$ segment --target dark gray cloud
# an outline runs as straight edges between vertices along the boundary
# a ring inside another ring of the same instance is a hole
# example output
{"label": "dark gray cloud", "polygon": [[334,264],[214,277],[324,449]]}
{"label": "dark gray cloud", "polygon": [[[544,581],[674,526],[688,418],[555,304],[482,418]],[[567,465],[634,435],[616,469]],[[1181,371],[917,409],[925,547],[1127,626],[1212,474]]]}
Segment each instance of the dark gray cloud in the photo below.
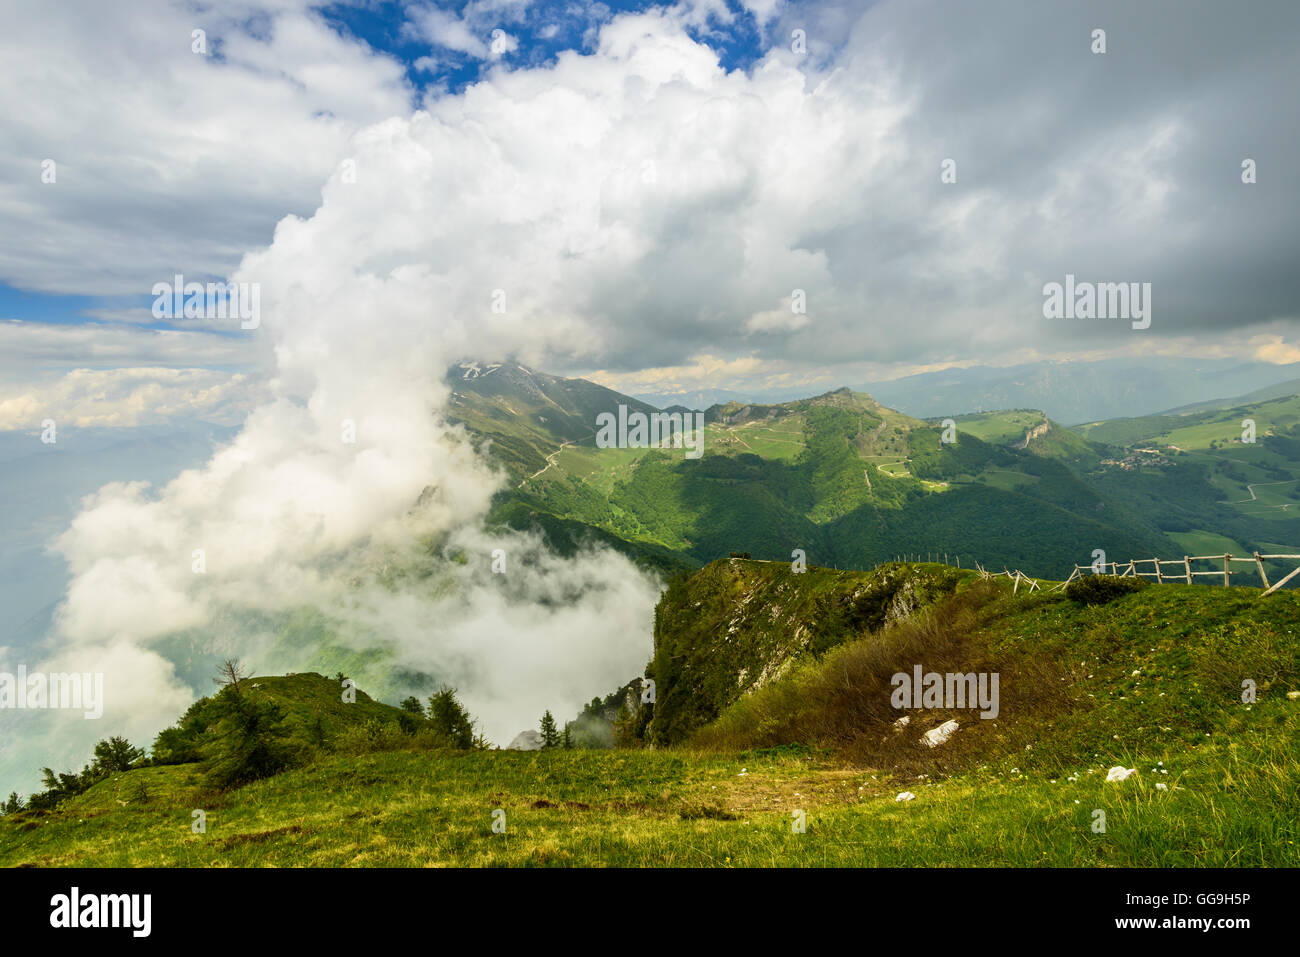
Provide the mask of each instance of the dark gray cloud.
{"label": "dark gray cloud", "polygon": [[[1294,212],[1300,205],[1294,158],[1300,151],[1296,113],[1282,104],[1300,79],[1293,53],[1300,38],[1300,7],[1288,3],[1252,4],[1247,12],[1216,3],[1070,4],[910,2],[876,4],[862,13],[839,44],[833,35],[819,38],[830,51],[817,62],[782,53],[773,58],[811,69],[805,95],[791,100],[763,99],[763,151],[729,139],[725,123],[716,129],[740,167],[728,185],[668,212],[633,287],[610,281],[608,295],[592,296],[606,309],[635,313],[606,364],[620,370],[664,362],[701,349],[797,362],[995,360],[1012,344],[1057,353],[1088,349],[1140,354],[1153,338],[1178,337],[1240,351],[1247,337],[1297,316],[1300,297]],[[770,240],[821,257],[825,270],[805,277],[813,323],[785,334],[747,335],[742,318],[765,292],[771,305],[783,287],[774,273],[765,291],[737,260],[745,256],[737,224],[769,214],[784,184],[770,153],[796,149],[820,160],[821,181],[799,183],[804,195],[768,222]],[[1123,322],[1043,320],[1041,286],[1069,274],[1092,282],[1145,281],[1153,285],[1154,322],[1142,332]],[[778,38],[811,19],[810,42],[819,39],[816,14],[791,7],[771,34]],[[1240,165],[1245,157],[1257,161],[1259,183],[1243,185]],[[940,163],[956,160],[957,183],[940,183]],[[1091,52],[1094,28],[1106,30],[1106,54]],[[831,121],[809,128],[807,117],[820,111]],[[843,7],[820,21],[842,26]],[[891,107],[899,114],[881,130]]]}

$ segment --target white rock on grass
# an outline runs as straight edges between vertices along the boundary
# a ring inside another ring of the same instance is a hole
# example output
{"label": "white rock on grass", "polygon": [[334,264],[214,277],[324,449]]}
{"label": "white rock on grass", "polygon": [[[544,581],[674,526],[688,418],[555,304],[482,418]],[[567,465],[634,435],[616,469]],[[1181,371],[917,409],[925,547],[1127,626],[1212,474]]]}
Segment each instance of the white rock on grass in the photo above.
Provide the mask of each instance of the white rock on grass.
{"label": "white rock on grass", "polygon": [[893,723],[893,727],[895,731],[900,731],[910,723],[910,716],[902,716]]}
{"label": "white rock on grass", "polygon": [[1106,781],[1122,781],[1126,779],[1131,775],[1136,773],[1136,768],[1127,769],[1121,766],[1115,766],[1110,768],[1107,774]]}
{"label": "white rock on grass", "polygon": [[1287,698],[1293,700],[1300,699],[1300,690],[1294,690],[1287,693]]}
{"label": "white rock on grass", "polygon": [[911,801],[915,799],[916,795],[909,791],[905,791],[898,794],[895,798],[895,802]]}
{"label": "white rock on grass", "polygon": [[925,733],[920,740],[925,746],[932,748],[947,742],[951,736],[958,728],[958,721],[950,720]]}

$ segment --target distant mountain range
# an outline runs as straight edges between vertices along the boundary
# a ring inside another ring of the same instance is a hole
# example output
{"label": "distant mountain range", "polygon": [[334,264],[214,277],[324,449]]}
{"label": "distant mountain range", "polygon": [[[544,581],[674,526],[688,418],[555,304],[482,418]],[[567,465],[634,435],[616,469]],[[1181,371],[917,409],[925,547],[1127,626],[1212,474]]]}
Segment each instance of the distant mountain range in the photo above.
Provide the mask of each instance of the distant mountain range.
{"label": "distant mountain range", "polygon": [[[1281,389],[1294,395],[1300,363],[1281,365],[1267,363],[1154,357],[1149,359],[1049,362],[1003,367],[978,366],[958,368],[857,385],[855,391],[867,392],[888,405],[922,418],[980,411],[1022,408],[1042,410],[1048,417],[1068,425],[1104,419],[1147,415],[1170,410],[1180,411],[1259,391],[1259,398],[1274,397],[1267,389]],[[757,390],[749,393],[706,389],[671,393],[637,393],[638,400],[660,407],[679,405],[701,410],[731,401],[773,403],[802,397],[787,390]]]}
{"label": "distant mountain range", "polygon": [[1049,362],[1003,368],[976,367],[921,374],[866,387],[882,400],[921,416],[945,415],[984,409],[1039,408],[1053,419],[1068,424],[1151,414],[1220,397],[1236,396],[1300,376],[1300,364],[1278,365],[1260,362],[1243,363],[1237,360],[1205,360],[1154,357],[1083,362]]}

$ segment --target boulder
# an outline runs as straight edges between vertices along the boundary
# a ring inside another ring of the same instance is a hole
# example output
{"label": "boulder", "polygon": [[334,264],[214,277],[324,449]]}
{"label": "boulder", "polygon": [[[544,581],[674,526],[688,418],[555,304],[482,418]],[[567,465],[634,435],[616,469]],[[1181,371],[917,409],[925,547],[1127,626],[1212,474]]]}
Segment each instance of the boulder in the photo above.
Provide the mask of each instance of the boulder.
{"label": "boulder", "polygon": [[925,733],[920,740],[925,746],[932,748],[945,743],[958,728],[958,722],[954,720],[949,720]]}
{"label": "boulder", "polygon": [[507,750],[533,751],[542,749],[543,741],[541,734],[535,730],[523,730],[507,745]]}

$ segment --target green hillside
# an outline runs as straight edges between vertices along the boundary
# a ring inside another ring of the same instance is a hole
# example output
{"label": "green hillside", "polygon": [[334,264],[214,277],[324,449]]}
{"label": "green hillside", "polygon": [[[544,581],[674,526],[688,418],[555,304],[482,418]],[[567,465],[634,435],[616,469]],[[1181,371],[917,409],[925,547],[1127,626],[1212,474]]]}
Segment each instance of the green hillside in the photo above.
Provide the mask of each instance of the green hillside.
{"label": "green hillside", "polygon": [[620,540],[626,553],[661,570],[694,568],[737,550],[770,560],[787,560],[797,547],[820,565],[866,568],[899,555],[923,552],[976,555],[990,564],[1015,564],[1039,574],[1061,574],[1099,547],[1136,554],[1173,554],[1179,547],[1154,520],[1142,518],[1131,497],[1100,495],[1095,486],[1104,451],[1035,412],[989,413],[959,419],[955,442],[943,443],[941,422],[927,423],[883,406],[867,395],[842,389],[812,398],[773,405],[732,403],[707,410],[704,455],[690,460],[679,449],[594,447],[596,411],[612,411],[620,402],[634,410],[646,407],[581,380],[561,380],[506,363],[488,375],[454,378],[456,413],[511,475],[511,488],[498,499],[492,519],[518,528],[533,525],[572,543],[589,527],[598,541]]}
{"label": "green hillside", "polygon": [[[929,600],[915,603],[916,611],[885,627],[851,628],[848,637],[822,651],[811,649],[777,676],[731,699],[717,720],[684,737],[690,745],[728,750],[801,745],[830,749],[872,766],[957,770],[1006,756],[1023,769],[1065,769],[1102,753],[1116,741],[1136,751],[1198,746],[1208,733],[1255,723],[1242,697],[1243,681],[1252,680],[1261,699],[1274,698],[1292,720],[1300,713],[1300,702],[1285,697],[1300,686],[1300,594],[1284,591],[1262,598],[1260,588],[1132,583],[1138,590],[1099,604],[1084,604],[1072,590],[1014,588],[1007,578],[982,579],[962,571],[929,585]],[[901,712],[890,706],[890,676],[922,663],[927,671],[998,673],[1001,677],[1000,711],[994,720],[979,719],[969,710],[940,707],[923,712]],[[686,601],[695,659],[728,668],[733,619],[716,615],[685,592],[669,592],[656,612],[661,619],[679,621]],[[939,759],[912,747],[915,735],[951,719],[957,719],[964,730]],[[732,603],[754,618],[764,618],[768,607],[753,608],[767,591],[768,571],[741,568],[741,593],[759,600]],[[657,672],[659,709],[677,693],[696,694],[696,687],[673,670]],[[877,570],[897,580],[926,582],[937,566]],[[913,739],[898,738],[892,724],[903,713],[913,714]]]}
{"label": "green hillside", "polygon": [[[1087,440],[1108,443],[1112,451],[1098,476],[1098,491],[1114,500],[1128,501],[1157,528],[1181,540],[1195,554],[1194,543],[1230,540],[1249,552],[1300,553],[1300,395],[1276,395],[1277,388],[1260,391],[1258,399],[1234,404],[1210,403],[1181,412],[1087,424],[1077,428]],[[1254,442],[1243,424],[1247,419],[1254,423]]]}
{"label": "green hillside", "polygon": [[449,418],[487,440],[494,458],[505,466],[517,481],[546,468],[549,456],[565,443],[585,442],[594,445],[595,423],[598,413],[616,410],[620,402],[635,411],[656,412],[652,406],[584,380],[555,377],[512,363],[469,363],[454,366],[447,376],[452,389]]}
{"label": "green hillside", "polygon": [[725,559],[713,563],[691,577],[674,579],[665,592],[656,611],[654,657],[646,672],[658,684],[657,699],[644,737],[657,745],[677,743],[747,693],[766,684],[806,657],[815,657],[862,632],[903,617],[955,590],[963,573],[937,565],[888,564],[872,572],[848,572],[815,567],[796,573],[788,563]]}
{"label": "green hillside", "polygon": [[[879,612],[843,615],[824,643],[730,704],[714,722],[696,728],[685,745],[644,750],[450,751],[404,736],[350,752],[322,751],[300,766],[240,787],[212,791],[192,764],[137,768],[113,774],[52,810],[9,813],[0,818],[0,864],[15,866],[900,866],[1300,866],[1300,766],[1294,758],[1300,723],[1300,596],[1282,592],[1261,600],[1257,590],[1155,585],[1099,605],[963,576],[882,627]],[[816,617],[872,583],[872,574],[811,571],[785,580],[764,564],[744,561],[703,569],[700,576],[729,576],[745,587],[713,605],[696,607],[690,590],[668,595],[658,612],[724,649],[737,614],[750,623],[788,613]],[[908,727],[896,732],[887,675],[916,663],[938,670],[996,670],[1001,676],[1000,712],[992,721],[962,709],[910,709]],[[330,712],[335,687],[319,676],[250,679],[290,711],[305,716]],[[946,744],[925,748],[918,736],[951,717],[961,725]],[[659,708],[678,690],[677,678],[663,673]],[[1134,769],[1127,781],[1105,780],[1114,765]],[[943,570],[911,567],[897,582]],[[1258,700],[1242,701],[1244,680],[1254,681]],[[206,828],[194,829],[196,809],[206,814]]]}
{"label": "green hillside", "polygon": [[[1026,450],[1038,455],[1065,461],[1082,470],[1096,469],[1103,457],[1104,450],[1072,430],[1068,429],[1049,419],[1040,410],[1016,410],[978,413],[955,416],[954,421],[960,433],[972,435],[991,444]],[[931,424],[937,424],[943,420],[930,419]]]}

